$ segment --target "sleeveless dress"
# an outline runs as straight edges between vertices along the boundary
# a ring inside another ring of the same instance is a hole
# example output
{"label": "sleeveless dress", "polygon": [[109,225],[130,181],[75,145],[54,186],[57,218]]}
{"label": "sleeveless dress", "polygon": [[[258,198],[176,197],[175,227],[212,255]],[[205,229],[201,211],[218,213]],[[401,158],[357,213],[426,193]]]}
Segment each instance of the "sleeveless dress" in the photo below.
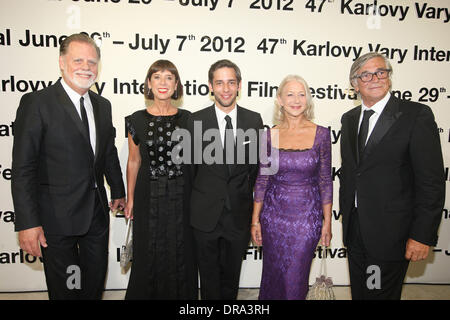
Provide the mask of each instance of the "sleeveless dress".
{"label": "sleeveless dress", "polygon": [[[283,300],[290,299],[305,299],[307,294],[310,269],[313,255],[321,235],[323,212],[322,205],[332,203],[331,152],[331,142],[329,129],[317,125],[313,148],[304,150],[296,150],[276,149],[271,146],[270,130],[267,134],[268,150],[271,150],[268,160],[269,164],[265,165],[261,164],[255,186],[255,202],[264,202],[260,217],[262,232],[263,254],[263,267],[259,299]],[[261,173],[266,167],[278,164],[278,172],[272,175]],[[278,151],[278,157],[274,156],[274,151]]]}
{"label": "sleeveless dress", "polygon": [[190,112],[179,109],[176,115],[166,116],[156,116],[149,114],[145,109],[136,112],[126,118],[127,130],[131,135],[135,144],[139,146],[141,158],[141,165],[137,175],[134,198],[133,219],[133,257],[129,282],[125,299],[198,299],[197,269],[194,257],[193,238],[189,220],[185,196],[187,192],[184,179],[184,167],[179,164],[174,164],[171,158],[172,149],[177,145],[178,141],[171,141],[172,132],[179,128],[184,128]]}

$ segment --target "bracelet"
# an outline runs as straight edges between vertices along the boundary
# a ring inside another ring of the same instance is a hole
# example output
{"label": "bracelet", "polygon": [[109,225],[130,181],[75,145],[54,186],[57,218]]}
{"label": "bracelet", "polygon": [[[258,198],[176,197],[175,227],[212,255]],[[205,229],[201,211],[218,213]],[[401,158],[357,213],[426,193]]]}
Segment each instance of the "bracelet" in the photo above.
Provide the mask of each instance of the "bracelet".
{"label": "bracelet", "polygon": [[258,223],[251,224],[251,227],[256,227],[261,224],[259,223],[261,222],[256,222]]}

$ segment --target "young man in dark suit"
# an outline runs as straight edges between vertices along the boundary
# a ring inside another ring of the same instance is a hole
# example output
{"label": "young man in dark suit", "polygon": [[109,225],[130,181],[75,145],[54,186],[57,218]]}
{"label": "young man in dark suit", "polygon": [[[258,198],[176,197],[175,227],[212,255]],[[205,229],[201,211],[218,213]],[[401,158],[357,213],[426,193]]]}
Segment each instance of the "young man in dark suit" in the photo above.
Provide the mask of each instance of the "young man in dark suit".
{"label": "young man in dark suit", "polygon": [[[250,224],[253,201],[253,188],[257,173],[258,147],[258,130],[263,128],[263,123],[260,115],[237,105],[236,99],[241,86],[241,76],[239,68],[229,60],[220,60],[213,64],[209,71],[209,87],[214,96],[215,104],[192,114],[188,128],[194,141],[200,141],[200,143],[194,143],[190,182],[192,186],[190,201],[191,225],[193,225],[196,242],[201,283],[201,299],[237,299],[242,258],[250,240]],[[206,137],[212,134],[215,139],[212,143]],[[216,146],[213,151],[211,144]]]}
{"label": "young man in dark suit", "polygon": [[343,239],[348,251],[352,299],[400,299],[403,281],[410,261],[424,260],[428,255],[429,247],[437,244],[437,231],[440,224],[445,195],[445,184],[443,162],[439,135],[432,111],[428,106],[413,102],[398,99],[390,94],[392,68],[388,60],[380,53],[368,53],[355,60],[350,72],[350,81],[355,90],[361,96],[362,105],[347,112],[342,116],[341,150],[342,164],[340,178],[340,209],[343,214]]}
{"label": "young man in dark suit", "polygon": [[110,101],[89,90],[97,77],[100,50],[91,38],[83,34],[75,34],[67,38],[61,43],[59,63],[63,79],[43,90],[26,94],[22,98],[16,115],[12,167],[12,193],[15,210],[15,228],[19,235],[21,249],[37,257],[42,254],[47,285],[50,299],[101,299],[106,275],[108,256],[109,211],[104,182],[104,176],[111,188],[111,209],[115,210],[125,204],[125,195],[120,166],[114,141],[115,130],[112,124]]}

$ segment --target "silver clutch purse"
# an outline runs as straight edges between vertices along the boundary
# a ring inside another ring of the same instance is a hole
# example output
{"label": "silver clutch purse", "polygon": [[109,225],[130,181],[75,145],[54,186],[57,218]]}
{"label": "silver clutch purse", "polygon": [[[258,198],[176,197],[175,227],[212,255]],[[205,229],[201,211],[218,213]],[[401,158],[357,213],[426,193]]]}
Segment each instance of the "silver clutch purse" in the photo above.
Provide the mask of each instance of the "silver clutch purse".
{"label": "silver clutch purse", "polygon": [[[306,300],[336,300],[335,295],[333,289],[333,282],[331,277],[327,277],[325,255],[323,253],[321,263],[320,273],[319,277],[316,277],[316,281],[309,290],[307,295]],[[322,246],[324,250],[322,251],[325,252],[326,248]]]}
{"label": "silver clutch purse", "polygon": [[131,238],[132,229],[131,227],[132,223],[132,219],[128,220],[127,225],[125,239],[124,243],[121,248],[120,259],[120,267],[124,268],[131,262],[133,254],[132,241],[132,236]]}

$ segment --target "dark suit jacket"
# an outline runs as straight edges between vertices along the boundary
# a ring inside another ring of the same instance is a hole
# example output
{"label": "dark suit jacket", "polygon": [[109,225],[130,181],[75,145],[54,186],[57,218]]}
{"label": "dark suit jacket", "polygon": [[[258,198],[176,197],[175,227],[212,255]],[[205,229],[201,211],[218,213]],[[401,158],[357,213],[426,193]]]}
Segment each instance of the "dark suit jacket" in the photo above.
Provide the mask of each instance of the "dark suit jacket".
{"label": "dark suit jacket", "polygon": [[[256,178],[258,166],[258,130],[263,128],[263,123],[261,117],[258,113],[237,106],[237,128],[242,130],[255,129],[254,136],[246,136],[244,142],[238,138],[236,144],[245,147],[245,163],[234,165],[231,174],[228,171],[227,165],[218,163],[208,164],[204,160],[199,164],[190,165],[190,183],[192,188],[190,199],[191,226],[208,233],[214,229],[225,206],[233,214],[236,227],[241,229],[249,227],[253,203],[253,188]],[[194,136],[194,121],[200,121],[202,125],[202,137],[207,129],[219,129],[214,105],[192,114],[188,122],[188,129],[194,139],[201,140],[200,136]],[[212,142],[204,140],[201,145],[201,152]],[[257,153],[252,158],[249,153],[250,149]]]}
{"label": "dark suit jacket", "polygon": [[104,176],[111,188],[111,198],[116,199],[124,197],[125,193],[119,161],[114,143],[115,130],[112,124],[110,101],[90,91],[89,95],[93,106],[96,130],[96,152],[94,156],[88,137],[75,107],[59,81],[46,89],[23,95],[16,115],[12,167],[12,193],[15,210],[15,230],[18,231],[38,226],[42,226],[46,234],[67,235],[82,235],[88,231],[94,210],[95,196],[93,190],[97,184],[97,191],[109,221],[109,211],[104,183]]}
{"label": "dark suit jacket", "polygon": [[340,176],[340,209],[343,215],[343,239],[346,246],[351,211],[354,206],[356,190],[361,234],[366,249],[370,255],[378,259],[389,261],[404,259],[407,238],[432,246],[437,244],[437,232],[441,219],[445,196],[445,181],[440,139],[432,111],[428,106],[413,102],[401,100],[391,96],[367,142],[362,159],[357,164],[357,143],[358,127],[361,105],[342,115],[341,150],[342,164]]}

